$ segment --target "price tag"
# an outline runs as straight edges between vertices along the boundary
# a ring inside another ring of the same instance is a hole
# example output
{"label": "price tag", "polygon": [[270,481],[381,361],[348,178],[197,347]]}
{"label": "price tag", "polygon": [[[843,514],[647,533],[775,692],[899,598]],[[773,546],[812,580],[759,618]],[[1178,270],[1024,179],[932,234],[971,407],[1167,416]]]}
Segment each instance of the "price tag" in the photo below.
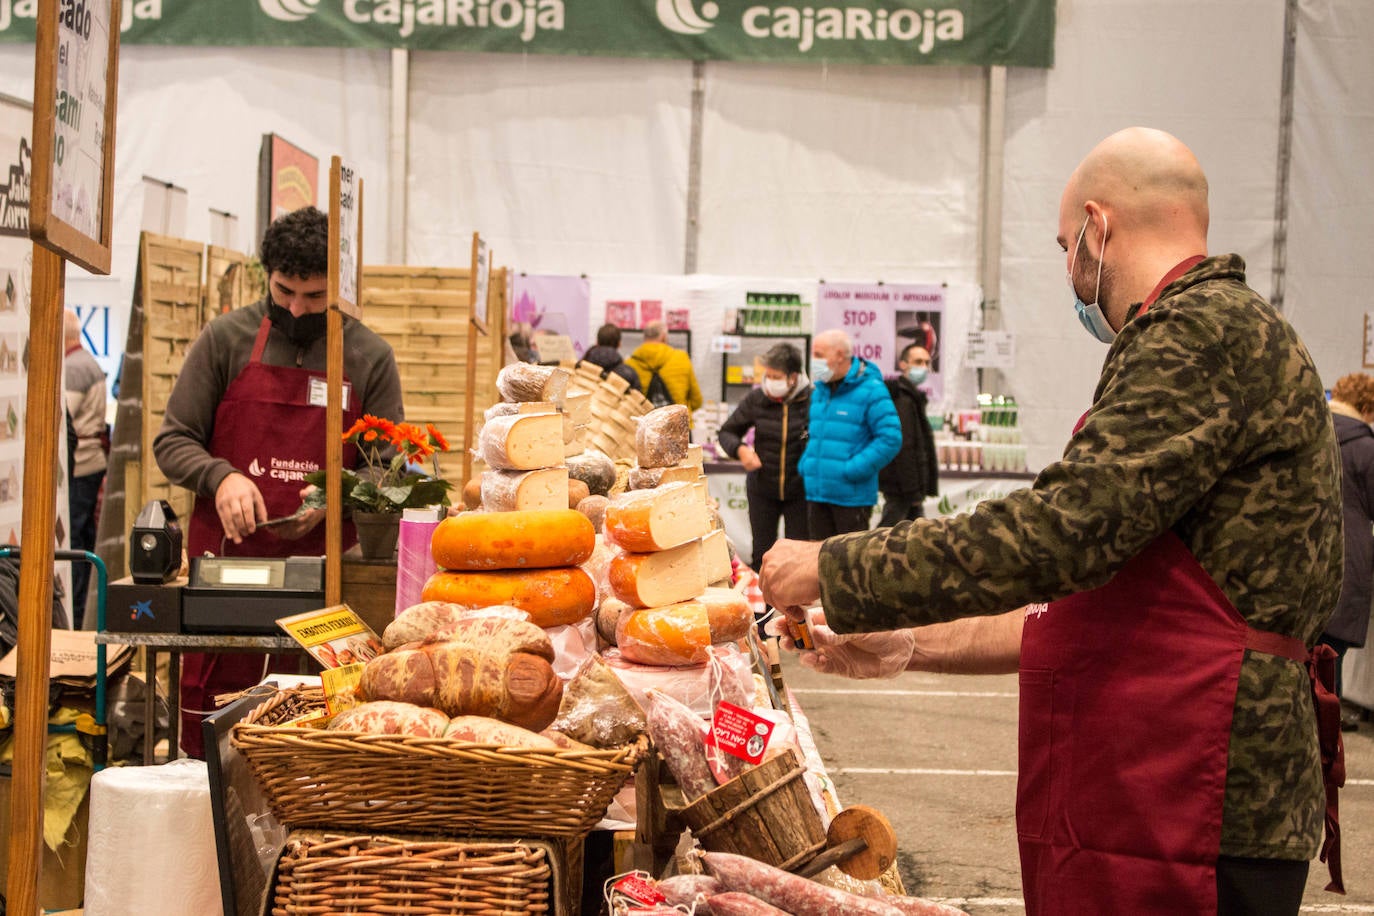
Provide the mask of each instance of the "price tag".
{"label": "price tag", "polygon": [[631,874],[615,882],[612,888],[613,892],[624,896],[638,903],[652,905],[664,902],[667,898],[663,893],[651,884],[649,880],[639,874]]}
{"label": "price tag", "polygon": [[762,762],[775,724],[751,711],[723,701],[717,705],[710,730],[704,737],[705,746],[713,747],[756,765]]}

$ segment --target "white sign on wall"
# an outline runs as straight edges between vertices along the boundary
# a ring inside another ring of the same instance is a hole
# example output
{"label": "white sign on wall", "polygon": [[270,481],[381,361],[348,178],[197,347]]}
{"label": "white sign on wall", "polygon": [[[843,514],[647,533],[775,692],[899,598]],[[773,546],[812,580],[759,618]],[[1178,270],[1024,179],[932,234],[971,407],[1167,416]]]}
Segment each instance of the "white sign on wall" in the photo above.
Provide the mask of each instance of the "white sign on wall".
{"label": "white sign on wall", "polygon": [[340,162],[339,212],[339,298],[341,302],[360,307],[357,287],[358,265],[358,229],[359,221],[358,198],[358,181],[356,171],[349,163]]}

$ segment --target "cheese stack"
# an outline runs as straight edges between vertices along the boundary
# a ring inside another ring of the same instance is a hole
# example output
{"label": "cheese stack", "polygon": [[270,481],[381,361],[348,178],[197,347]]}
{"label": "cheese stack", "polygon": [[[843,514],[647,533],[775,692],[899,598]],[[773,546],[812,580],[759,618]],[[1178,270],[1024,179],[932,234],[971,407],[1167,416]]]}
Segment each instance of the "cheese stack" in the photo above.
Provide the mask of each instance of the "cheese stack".
{"label": "cheese stack", "polygon": [[565,506],[554,510],[519,510],[499,512],[468,512],[442,520],[432,538],[432,552],[439,569],[427,582],[421,595],[423,601],[437,601],[478,608],[504,604],[524,610],[536,625],[546,628],[576,623],[589,618],[596,606],[597,592],[593,580],[579,565],[587,561],[595,549],[596,535],[590,520]]}
{"label": "cheese stack", "polygon": [[[624,658],[641,664],[678,666],[703,664],[708,658],[710,645],[734,642],[746,634],[753,620],[747,601],[731,589],[708,589],[708,583],[729,577],[729,560],[722,532],[711,533],[705,502],[696,482],[677,480],[646,489],[631,490],[612,499],[605,509],[604,530],[607,540],[621,549],[610,562],[607,578],[619,605],[607,602],[598,623],[603,635],[607,635],[614,615],[615,640]],[[672,469],[689,456],[687,408],[678,406],[654,410],[642,418],[636,445],[640,469]]]}
{"label": "cheese stack", "polygon": [[575,417],[566,410],[571,374],[560,368],[518,363],[503,368],[497,378],[497,388],[505,400],[488,409],[478,441],[478,454],[488,467],[481,479],[481,506],[491,512],[569,509],[570,497],[568,472],[563,462],[577,435]]}

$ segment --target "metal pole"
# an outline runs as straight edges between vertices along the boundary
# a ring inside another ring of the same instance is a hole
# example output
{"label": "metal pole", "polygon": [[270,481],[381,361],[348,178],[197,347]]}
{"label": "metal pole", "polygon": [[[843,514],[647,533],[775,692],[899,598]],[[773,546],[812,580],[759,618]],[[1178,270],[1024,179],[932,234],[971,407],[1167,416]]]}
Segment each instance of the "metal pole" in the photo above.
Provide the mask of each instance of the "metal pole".
{"label": "metal pole", "polygon": [[409,89],[409,51],[405,49],[393,49],[391,53],[391,94],[389,120],[388,167],[387,259],[390,264],[404,264],[408,262],[408,196],[408,143],[409,121],[408,101]]}
{"label": "metal pole", "polygon": [[[1003,324],[1000,298],[1006,110],[1006,67],[992,66],[987,69],[986,89],[982,133],[982,172],[980,178],[980,214],[979,277],[983,298],[983,327],[987,330],[1000,330]],[[1000,394],[1003,380],[1000,371],[980,372],[980,388]]]}
{"label": "metal pole", "polygon": [[1277,311],[1283,312],[1285,302],[1288,205],[1289,207],[1289,184],[1292,150],[1292,140],[1298,0],[1287,0],[1285,8],[1276,185],[1275,192],[1271,303]]}
{"label": "metal pole", "polygon": [[685,240],[684,274],[697,273],[700,221],[702,154],[702,124],[704,112],[704,86],[706,67],[705,61],[694,61],[692,72],[691,116],[687,192],[687,214]]}

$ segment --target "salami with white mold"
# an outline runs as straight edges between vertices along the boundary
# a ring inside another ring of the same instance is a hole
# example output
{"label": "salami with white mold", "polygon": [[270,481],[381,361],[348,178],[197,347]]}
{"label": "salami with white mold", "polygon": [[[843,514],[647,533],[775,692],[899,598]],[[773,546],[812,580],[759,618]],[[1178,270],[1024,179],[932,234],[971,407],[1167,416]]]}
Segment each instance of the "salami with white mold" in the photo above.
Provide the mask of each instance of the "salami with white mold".
{"label": "salami with white mold", "polygon": [[793,916],[787,912],[748,894],[737,892],[726,892],[709,897],[706,902],[710,909],[712,916]]}
{"label": "salami with white mold", "polygon": [[877,899],[863,897],[833,889],[747,857],[728,853],[705,852],[701,855],[707,871],[719,879],[727,891],[738,891],[758,898],[796,916],[903,916],[902,911]]}

